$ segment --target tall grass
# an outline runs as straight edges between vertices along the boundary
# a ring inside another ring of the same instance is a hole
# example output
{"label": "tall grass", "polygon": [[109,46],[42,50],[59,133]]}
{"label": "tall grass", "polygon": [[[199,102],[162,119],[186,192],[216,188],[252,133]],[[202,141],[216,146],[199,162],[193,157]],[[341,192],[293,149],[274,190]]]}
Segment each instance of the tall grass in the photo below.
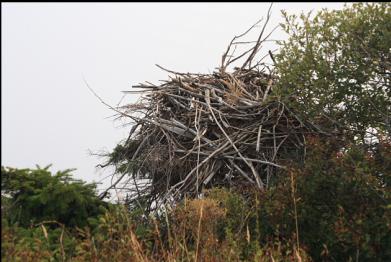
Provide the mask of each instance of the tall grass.
{"label": "tall grass", "polygon": [[269,241],[263,245],[256,243],[258,239],[249,228],[249,216],[242,221],[234,221],[232,204],[243,204],[239,196],[233,195],[223,190],[214,190],[209,197],[202,199],[186,200],[172,211],[141,221],[134,220],[126,208],[118,206],[100,218],[98,227],[92,230],[88,228],[72,230],[74,231],[55,235],[59,228],[38,226],[30,228],[31,234],[28,238],[26,231],[16,226],[12,227],[5,227],[2,233],[2,256],[5,261],[39,261],[43,260],[54,261],[139,261],[143,262],[162,261],[281,261],[310,261],[301,249],[299,254],[294,244]]}

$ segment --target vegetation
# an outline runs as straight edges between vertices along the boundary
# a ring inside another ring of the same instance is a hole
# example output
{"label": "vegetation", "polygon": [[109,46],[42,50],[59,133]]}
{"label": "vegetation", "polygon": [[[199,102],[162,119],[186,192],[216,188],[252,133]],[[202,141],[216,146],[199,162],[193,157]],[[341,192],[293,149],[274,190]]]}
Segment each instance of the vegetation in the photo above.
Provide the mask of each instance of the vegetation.
{"label": "vegetation", "polygon": [[[391,261],[391,176],[390,95],[391,3],[355,4],[340,11],[321,11],[313,17],[304,15],[299,19],[285,14],[286,22],[282,25],[291,38],[281,43],[281,49],[275,56],[275,83],[265,104],[279,101],[295,115],[295,122],[286,114],[287,126],[297,126],[301,120],[318,132],[303,132],[296,142],[306,144],[290,152],[288,147],[280,156],[278,164],[285,165],[277,172],[272,172],[274,180],[262,188],[243,183],[239,186],[230,180],[221,178],[198,194],[186,191],[172,203],[162,202],[159,208],[152,213],[151,205],[157,203],[147,201],[155,192],[146,190],[142,195],[131,195],[123,202],[109,204],[99,199],[95,190],[95,185],[72,179],[69,170],[51,174],[47,168],[26,169],[2,168],[2,258],[6,261],[247,261]],[[126,142],[119,144],[111,155],[109,164],[115,164],[121,176],[132,175],[141,162],[126,157],[129,151],[141,152],[139,141],[130,139]],[[236,164],[244,173],[253,174],[244,161]],[[155,148],[152,139],[145,143],[146,150]],[[259,172],[261,181],[266,182],[268,173]],[[243,154],[255,152],[239,146]],[[285,109],[269,107],[282,115]],[[246,79],[242,70],[236,79]],[[182,170],[175,162],[177,174]],[[178,134],[171,142],[181,139]],[[269,114],[269,121],[275,119]],[[211,107],[208,100],[206,106]]]}
{"label": "vegetation", "polygon": [[98,216],[99,223],[94,227],[76,227],[42,222],[25,227],[7,223],[14,215],[12,210],[3,214],[2,255],[5,260],[17,257],[24,261],[46,259],[81,261],[89,260],[96,261],[225,261],[285,261],[290,260],[313,261],[346,261],[358,259],[364,261],[388,261],[391,257],[391,194],[389,183],[391,176],[391,141],[381,141],[376,147],[376,154],[366,153],[354,146],[341,153],[334,150],[335,146],[313,138],[310,142],[313,148],[304,168],[292,168],[279,185],[265,192],[253,191],[240,192],[219,188],[207,190],[203,199],[186,199],[172,209],[163,210],[158,214],[145,217],[137,210],[128,211],[122,204],[113,205],[107,212]]}
{"label": "vegetation", "polygon": [[289,104],[300,110],[304,114],[314,117],[326,117],[333,120],[334,125],[343,126],[363,140],[369,127],[388,131],[389,136],[391,132],[391,84],[390,80],[391,56],[390,48],[391,38],[391,3],[377,3],[369,4],[355,3],[352,7],[334,11],[323,10],[313,17],[302,14],[300,18],[283,12],[286,22],[280,25],[290,37],[288,41],[280,42],[281,46],[280,52],[276,57],[276,66],[279,76],[279,90],[284,98],[289,98],[288,94],[296,96],[294,100],[290,100]]}
{"label": "vegetation", "polygon": [[96,197],[95,184],[87,184],[79,180],[72,179],[69,169],[52,175],[48,168],[27,169],[18,169],[2,167],[1,175],[2,195],[2,201],[5,201],[2,211],[9,219],[9,223],[17,223],[21,226],[25,227],[43,221],[56,221],[67,226],[75,227],[73,226],[83,227],[88,225],[92,227],[95,222],[90,219],[104,213],[107,206],[107,204]]}

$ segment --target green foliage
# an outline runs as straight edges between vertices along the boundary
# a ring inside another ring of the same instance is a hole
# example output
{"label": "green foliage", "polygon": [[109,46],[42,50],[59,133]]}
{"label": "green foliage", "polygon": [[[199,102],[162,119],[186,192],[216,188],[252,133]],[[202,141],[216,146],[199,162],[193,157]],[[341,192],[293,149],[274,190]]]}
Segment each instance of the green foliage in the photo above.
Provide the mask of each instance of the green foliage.
{"label": "green foliage", "polygon": [[96,194],[94,184],[87,184],[79,180],[73,179],[70,174],[70,170],[60,171],[52,175],[48,169],[50,167],[33,169],[19,169],[2,167],[1,174],[2,198],[2,202],[7,198],[8,204],[3,208],[4,216],[11,224],[16,222],[20,225],[26,227],[39,222],[53,220],[72,227],[76,226],[83,227],[88,225],[92,227],[96,220],[97,215],[104,214],[107,203],[100,201]]}
{"label": "green foliage", "polygon": [[[330,261],[345,261],[357,259],[367,261],[389,261],[391,257],[391,210],[388,206],[391,202],[391,184],[383,182],[391,179],[391,168],[385,169],[383,163],[378,161],[377,156],[353,145],[342,152],[328,149],[331,145],[313,138],[308,138],[312,149],[308,152],[309,156],[304,167],[293,168],[288,176],[275,188],[269,191],[259,206],[260,228],[261,235],[275,237],[285,241],[296,237],[296,227],[295,223],[297,219],[300,246],[306,250],[315,261],[325,260]],[[384,160],[389,162],[391,158],[390,141],[382,141],[378,146]],[[293,197],[297,204],[297,213],[295,214]],[[292,196],[292,182],[295,189]]]}
{"label": "green foliage", "polygon": [[[283,13],[286,20],[281,26],[289,36],[289,40],[280,42],[282,48],[276,58],[276,68],[279,74],[278,92],[289,106],[302,113],[305,118],[320,124],[322,129],[349,128],[351,135],[346,133],[342,140],[351,142],[354,135],[364,141],[365,133],[371,127],[376,129],[380,142],[376,144],[372,143],[369,150],[353,144],[340,144],[332,139],[321,141],[309,138],[307,142],[307,155],[304,166],[292,168],[290,175],[280,180],[275,189],[269,191],[260,209],[261,227],[261,235],[276,236],[284,241],[296,235],[296,220],[301,247],[305,249],[315,261],[322,260],[342,261],[355,260],[388,261],[391,257],[390,205],[391,200],[390,189],[391,170],[389,141],[378,134],[391,135],[391,90],[390,86],[391,52],[391,3],[378,3],[364,4],[360,3],[335,11],[324,10],[313,16],[309,15],[294,16]],[[296,213],[292,195],[289,189],[293,179],[295,184],[297,204]]]}
{"label": "green foliage", "polygon": [[42,224],[39,226],[26,228],[15,225],[8,226],[2,225],[2,258],[9,262],[12,257],[12,261],[60,261],[64,259],[75,255],[77,240],[70,232],[61,227],[57,227],[53,228],[47,225],[50,224]]}
{"label": "green foliage", "polygon": [[281,26],[289,36],[289,40],[280,42],[281,49],[276,58],[276,68],[280,77],[278,84],[279,94],[286,98],[291,106],[299,109],[297,111],[312,117],[321,117],[325,115],[334,120],[337,126],[346,126],[362,137],[368,127],[386,130],[391,134],[391,42],[391,3],[373,3],[369,4],[357,3],[343,9],[330,11],[324,10],[312,17],[310,14],[299,17],[282,12],[286,20]]}
{"label": "green foliage", "polygon": [[244,228],[245,225],[243,224],[248,214],[248,204],[243,196],[233,191],[229,191],[225,189],[221,188],[214,188],[207,192],[206,195],[209,198],[217,202],[221,208],[226,210],[225,220],[226,226],[231,231],[237,229]]}

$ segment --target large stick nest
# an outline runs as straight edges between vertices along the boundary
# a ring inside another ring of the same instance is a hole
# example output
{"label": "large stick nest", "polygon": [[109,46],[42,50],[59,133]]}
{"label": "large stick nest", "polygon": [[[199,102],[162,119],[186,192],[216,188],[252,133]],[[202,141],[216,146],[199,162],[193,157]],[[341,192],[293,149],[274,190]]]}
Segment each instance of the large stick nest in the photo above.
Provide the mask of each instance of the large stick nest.
{"label": "large stick nest", "polygon": [[[264,41],[263,35],[267,20],[255,44],[247,51],[237,56],[229,55],[239,38],[244,36],[249,30],[233,39],[223,57],[221,66],[213,74],[184,74],[167,70],[172,76],[161,85],[145,84],[137,85],[138,91],[128,91],[128,93],[143,93],[139,103],[124,106],[117,112],[135,122],[126,142],[117,146],[111,155],[110,164],[114,164],[121,175],[110,188],[119,187],[125,188],[134,193],[131,197],[139,198],[145,195],[150,204],[158,200],[181,199],[186,195],[197,196],[203,188],[218,186],[252,187],[261,190],[267,189],[285,168],[285,164],[291,161],[302,161],[305,155],[305,138],[307,134],[321,132],[313,124],[302,119],[274,93],[275,84],[278,80],[262,61],[253,64],[254,58]],[[239,58],[244,60],[243,65],[228,73],[227,67]]]}

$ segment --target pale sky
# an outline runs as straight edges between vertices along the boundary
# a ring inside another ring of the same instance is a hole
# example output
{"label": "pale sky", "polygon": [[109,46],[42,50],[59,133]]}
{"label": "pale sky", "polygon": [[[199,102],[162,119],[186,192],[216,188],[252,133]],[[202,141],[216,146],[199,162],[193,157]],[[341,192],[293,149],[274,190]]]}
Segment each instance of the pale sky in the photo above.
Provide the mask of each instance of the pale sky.
{"label": "pale sky", "polygon": [[[2,128],[1,165],[22,168],[53,164],[51,171],[75,168],[74,177],[90,182],[98,181],[110,174],[111,170],[99,170],[95,166],[104,160],[89,153],[110,150],[121,140],[127,137],[130,127],[122,127],[123,122],[113,122],[113,113],[97,100],[87,88],[83,80],[83,75],[95,91],[109,104],[116,105],[121,99],[123,90],[130,90],[131,86],[146,81],[155,82],[167,79],[167,74],[156,67],[155,63],[180,72],[212,72],[219,64],[222,55],[233,36],[242,32],[267,13],[269,3],[2,3],[2,81],[1,85],[2,99]],[[289,13],[316,11],[322,8],[341,9],[344,3],[274,3],[272,10],[272,17],[267,28],[271,29],[283,21],[279,10],[284,9]],[[273,39],[285,38],[281,31],[277,30],[273,35]],[[136,101],[137,97],[127,96],[124,102]],[[110,183],[107,179],[99,188],[103,188]],[[264,50],[273,49],[273,45]]]}

